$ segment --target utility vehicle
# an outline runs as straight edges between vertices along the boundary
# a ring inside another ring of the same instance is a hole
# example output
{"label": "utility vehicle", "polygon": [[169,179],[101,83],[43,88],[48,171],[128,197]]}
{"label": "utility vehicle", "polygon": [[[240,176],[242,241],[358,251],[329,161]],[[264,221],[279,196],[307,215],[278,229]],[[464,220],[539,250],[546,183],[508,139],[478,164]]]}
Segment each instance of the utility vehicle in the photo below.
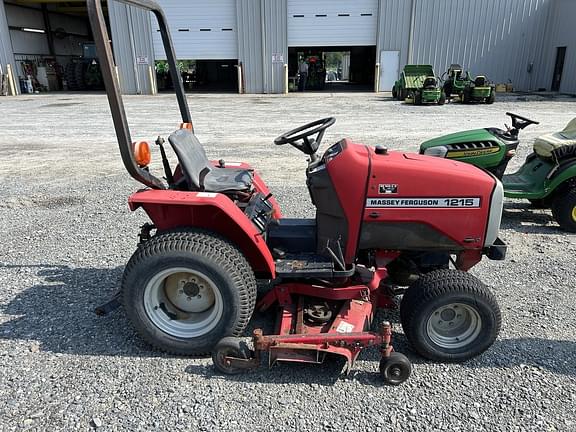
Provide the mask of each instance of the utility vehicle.
{"label": "utility vehicle", "polygon": [[448,69],[448,71],[443,74],[442,78],[444,81],[443,89],[448,99],[452,99],[452,95],[456,94],[461,102],[466,104],[472,102],[484,102],[491,105],[495,100],[495,86],[487,80],[486,76],[480,75],[472,79],[468,71],[464,71],[460,65],[456,64],[452,64]]}
{"label": "utility vehicle", "polygon": [[514,174],[504,174],[509,162],[514,155],[519,144],[518,135],[520,130],[538,122],[509,112],[505,114],[510,116],[512,127],[508,127],[504,130],[497,128],[478,129],[460,132],[425,141],[420,147],[421,154],[441,157],[470,163],[490,171],[503,181],[505,197],[527,199],[536,207],[551,208],[554,218],[565,231],[576,232],[576,117],[562,131],[541,136],[535,140],[532,153],[528,155],[524,163]]}
{"label": "utility vehicle", "polygon": [[[504,259],[506,247],[498,238],[503,195],[500,181],[472,165],[363,145],[345,138],[329,146],[322,156],[317,153],[326,130],[336,119],[320,119],[278,136],[274,144],[294,146],[309,158],[306,170],[308,191],[317,213],[314,219],[285,219],[276,200],[256,171],[243,162],[210,161],[194,132],[166,21],[160,6],[152,0],[122,0],[128,4],[151,10],[157,18],[182,119],[181,127],[167,137],[179,163],[172,170],[162,136],[155,139],[163,162],[165,182],[149,170],[150,148],[146,141],[132,142],[113,65],[112,55],[100,0],[88,0],[88,10],[102,65],[104,79],[122,159],[129,174],[146,187],[129,196],[130,210],[143,209],[152,220],[140,229],[139,245],[125,268],[119,296],[128,317],[142,338],[158,349],[178,355],[203,355],[211,352],[216,368],[223,373],[236,373],[257,366],[264,351],[272,364],[281,361],[321,363],[328,353],[343,356],[349,371],[362,349],[373,345],[381,351],[380,374],[388,384],[400,384],[411,374],[410,360],[392,350],[390,322],[372,323],[376,308],[394,308],[399,286],[409,285],[400,305],[402,327],[413,348],[424,357],[439,361],[465,361],[490,347],[499,332],[501,315],[494,295],[479,279],[466,272],[486,255],[493,259]],[[252,349],[240,338],[255,310],[265,311],[273,308],[279,310],[277,330],[271,336],[258,329],[254,332]],[[256,279],[269,281],[270,289],[257,301]],[[99,310],[107,313],[114,305],[113,301]]]}
{"label": "utility vehicle", "polygon": [[393,98],[402,101],[408,99],[416,105],[427,104],[429,103],[443,105],[446,99],[444,92],[440,87],[431,65],[405,65],[401,74],[400,78],[396,81],[392,90],[392,94]]}

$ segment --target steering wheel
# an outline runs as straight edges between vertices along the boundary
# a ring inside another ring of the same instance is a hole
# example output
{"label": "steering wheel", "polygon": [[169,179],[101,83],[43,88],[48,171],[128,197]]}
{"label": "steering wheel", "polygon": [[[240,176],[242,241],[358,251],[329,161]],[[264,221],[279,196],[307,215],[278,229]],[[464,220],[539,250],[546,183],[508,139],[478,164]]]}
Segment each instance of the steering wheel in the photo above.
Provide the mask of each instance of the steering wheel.
{"label": "steering wheel", "polygon": [[539,124],[539,122],[520,116],[510,112],[506,112],[506,115],[510,116],[512,120],[512,127],[517,130],[520,130],[532,124]]}
{"label": "steering wheel", "polygon": [[[319,147],[326,129],[334,124],[336,120],[334,117],[329,117],[323,119],[317,120],[299,127],[283,134],[275,139],[274,144],[279,145],[290,144],[304,153],[310,155],[314,155]],[[310,138],[316,135],[317,134],[316,138]]]}

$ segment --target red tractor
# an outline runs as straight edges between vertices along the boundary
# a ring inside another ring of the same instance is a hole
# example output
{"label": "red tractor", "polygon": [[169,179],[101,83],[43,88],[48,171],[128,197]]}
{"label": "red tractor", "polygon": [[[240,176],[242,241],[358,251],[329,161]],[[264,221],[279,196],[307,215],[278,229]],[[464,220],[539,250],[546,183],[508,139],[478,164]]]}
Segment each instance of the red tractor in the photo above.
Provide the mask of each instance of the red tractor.
{"label": "red tractor", "polygon": [[[163,161],[165,182],[148,171],[151,150],[146,142],[132,143],[114,70],[109,40],[99,0],[88,0],[88,8],[123,162],[132,177],[146,186],[129,197],[130,210],[143,209],[152,220],[141,228],[139,246],[124,270],[119,300],[140,336],[159,350],[180,355],[211,355],[218,371],[233,374],[259,365],[262,352],[268,354],[270,364],[281,361],[321,363],[328,353],[345,357],[349,371],[363,348],[377,346],[383,354],[379,369],[385,382],[398,385],[409,377],[412,365],[405,356],[392,350],[390,323],[372,323],[376,308],[396,308],[395,296],[405,291],[399,310],[404,333],[416,352],[435,361],[464,361],[489,349],[499,332],[501,317],[495,297],[481,281],[466,272],[486,255],[492,259],[504,259],[506,247],[498,238],[503,198],[502,185],[495,177],[469,164],[364,145],[345,139],[330,146],[321,157],[317,152],[326,129],[334,123],[334,118],[320,119],[277,137],[275,145],[292,145],[308,156],[307,187],[316,211],[315,219],[287,219],[261,177],[248,164],[209,160],[194,133],[164,14],[153,0],[123,0],[127,3],[150,10],[157,16],[182,118],[182,126],[167,138],[179,161],[173,170],[168,161],[162,137],[156,140]],[[279,310],[277,331],[269,336],[255,329],[250,349],[241,337],[254,312],[274,309]],[[270,290],[257,300],[256,280],[269,280]],[[111,310],[111,302],[100,311]]]}

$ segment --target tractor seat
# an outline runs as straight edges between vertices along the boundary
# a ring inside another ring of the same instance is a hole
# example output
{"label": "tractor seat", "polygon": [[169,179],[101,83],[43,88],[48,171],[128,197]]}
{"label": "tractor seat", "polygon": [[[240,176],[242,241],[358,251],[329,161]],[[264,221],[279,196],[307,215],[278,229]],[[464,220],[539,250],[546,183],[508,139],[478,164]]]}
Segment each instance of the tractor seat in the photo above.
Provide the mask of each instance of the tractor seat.
{"label": "tractor seat", "polygon": [[432,89],[436,88],[436,79],[433,77],[426,77],[423,82],[423,88],[428,89]]}
{"label": "tractor seat", "polygon": [[208,159],[202,145],[194,134],[186,129],[180,129],[170,135],[168,139],[177,156],[184,176],[191,191],[223,192],[246,191],[251,188],[253,180],[253,174],[252,170],[215,167]]}
{"label": "tractor seat", "polygon": [[535,153],[544,158],[551,158],[553,151],[562,147],[567,146],[576,145],[576,118],[574,118],[562,131],[543,135],[536,138],[533,147]]}
{"label": "tractor seat", "polygon": [[477,76],[474,81],[475,85],[475,86],[480,87],[486,86],[486,77],[484,76]]}

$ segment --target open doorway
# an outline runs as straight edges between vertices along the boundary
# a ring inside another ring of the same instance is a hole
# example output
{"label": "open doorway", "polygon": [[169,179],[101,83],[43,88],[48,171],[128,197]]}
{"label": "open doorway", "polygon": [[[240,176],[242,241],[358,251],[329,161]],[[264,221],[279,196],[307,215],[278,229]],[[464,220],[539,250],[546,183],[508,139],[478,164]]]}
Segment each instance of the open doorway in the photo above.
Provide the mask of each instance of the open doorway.
{"label": "open doorway", "polygon": [[552,83],[551,87],[551,91],[559,91],[560,87],[565,58],[566,52],[566,47],[557,47],[556,52],[556,58],[555,63]]}
{"label": "open doorway", "polygon": [[[91,30],[87,14],[86,4],[81,2],[63,2],[52,0],[12,0],[5,5],[11,45],[14,53],[16,68],[14,72],[16,84],[21,93],[34,93],[60,91],[82,91],[103,90],[104,86]],[[108,11],[106,3],[102,9],[108,25]]]}
{"label": "open doorway", "polygon": [[[179,60],[178,65],[179,71],[182,76],[185,92],[238,92],[238,81],[237,60]],[[156,60],[155,65],[158,91],[169,91],[174,89],[166,60]]]}
{"label": "open doorway", "polygon": [[299,77],[299,69],[302,62],[306,63],[308,71],[305,88],[306,91],[329,91],[333,92],[356,91],[371,91],[374,86],[376,51],[374,46],[343,47],[290,47],[288,59],[289,91],[298,91]]}

